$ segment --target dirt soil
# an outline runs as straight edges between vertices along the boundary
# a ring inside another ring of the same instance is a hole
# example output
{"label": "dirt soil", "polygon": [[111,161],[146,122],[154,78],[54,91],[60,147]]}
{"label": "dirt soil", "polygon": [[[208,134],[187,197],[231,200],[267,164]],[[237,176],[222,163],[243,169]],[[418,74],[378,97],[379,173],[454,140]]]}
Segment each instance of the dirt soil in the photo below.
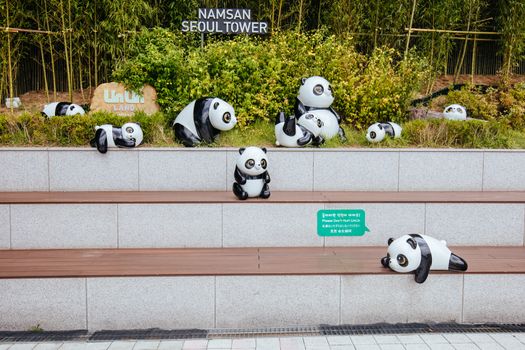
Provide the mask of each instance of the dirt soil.
{"label": "dirt soil", "polygon": [[[52,102],[69,101],[69,97],[68,92],[57,92],[57,98],[55,99],[52,91],[50,91],[49,100],[47,99],[45,91],[31,91],[19,96],[22,104],[21,108],[14,109],[15,113],[20,113],[27,112],[36,113],[41,112],[47,103]],[[89,88],[82,91],[73,91],[73,103],[81,105],[86,104],[90,104],[94,89],[95,88]],[[0,114],[8,112],[10,110],[6,108],[3,100],[0,109]]]}

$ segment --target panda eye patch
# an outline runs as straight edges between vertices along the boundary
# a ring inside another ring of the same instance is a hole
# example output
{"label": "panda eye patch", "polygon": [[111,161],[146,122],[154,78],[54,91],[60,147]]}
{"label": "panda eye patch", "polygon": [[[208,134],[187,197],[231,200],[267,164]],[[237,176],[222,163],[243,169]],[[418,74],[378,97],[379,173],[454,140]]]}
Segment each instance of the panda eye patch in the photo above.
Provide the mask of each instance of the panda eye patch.
{"label": "panda eye patch", "polygon": [[318,84],[319,85],[316,85],[313,89],[314,94],[320,96],[318,95],[322,95],[324,91],[324,89],[322,85]]}
{"label": "panda eye patch", "polygon": [[215,102],[213,108],[216,110],[218,108],[219,104],[219,102]]}
{"label": "panda eye patch", "polygon": [[74,106],[72,104],[69,109],[72,110],[74,109]]}
{"label": "panda eye patch", "polygon": [[397,256],[397,260],[400,266],[405,267],[408,265],[408,259],[402,254],[401,254]]}
{"label": "panda eye patch", "polygon": [[135,132],[133,131],[135,130],[131,127],[127,127],[126,130],[126,132],[131,133]]}
{"label": "panda eye patch", "polygon": [[229,123],[231,120],[231,114],[228,112],[227,112],[223,114],[223,120],[225,123]]}
{"label": "panda eye patch", "polygon": [[376,136],[376,132],[372,131],[370,133],[370,137],[371,139],[375,139],[377,135]]}
{"label": "panda eye patch", "polygon": [[250,159],[245,162],[245,167],[248,169],[252,169],[255,165],[255,161],[252,159]]}
{"label": "panda eye patch", "polygon": [[266,169],[267,165],[267,163],[265,159],[262,159],[261,161],[261,165],[263,169]]}

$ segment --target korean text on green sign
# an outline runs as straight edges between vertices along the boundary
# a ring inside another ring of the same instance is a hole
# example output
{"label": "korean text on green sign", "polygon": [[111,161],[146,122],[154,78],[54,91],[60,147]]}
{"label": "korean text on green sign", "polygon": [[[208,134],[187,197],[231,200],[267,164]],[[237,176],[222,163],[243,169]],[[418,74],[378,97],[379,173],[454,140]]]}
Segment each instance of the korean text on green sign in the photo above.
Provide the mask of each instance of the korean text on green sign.
{"label": "korean text on green sign", "polygon": [[365,233],[370,231],[366,226],[365,219],[365,211],[361,209],[326,209],[324,210],[319,210],[317,214],[317,231],[319,236],[363,236]]}

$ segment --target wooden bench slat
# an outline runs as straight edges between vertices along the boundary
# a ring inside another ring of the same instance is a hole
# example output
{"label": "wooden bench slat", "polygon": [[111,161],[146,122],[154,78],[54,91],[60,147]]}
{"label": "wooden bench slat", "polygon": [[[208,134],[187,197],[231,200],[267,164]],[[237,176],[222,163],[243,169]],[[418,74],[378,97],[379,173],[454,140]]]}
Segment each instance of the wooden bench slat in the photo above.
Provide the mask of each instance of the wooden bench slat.
{"label": "wooden bench slat", "polygon": [[[0,250],[0,278],[78,277],[143,276],[194,276],[217,275],[293,275],[346,274],[389,274],[393,272],[380,266],[380,258],[386,254],[386,247],[335,247],[333,248],[196,248],[184,249],[180,248],[166,249],[96,249],[48,250]],[[469,263],[469,274],[525,273],[525,247],[453,247],[453,251],[464,258]]]}
{"label": "wooden bench slat", "polygon": [[239,201],[231,191],[134,191],[103,191],[99,192],[0,192],[0,204],[70,204],[93,203],[218,203],[525,203],[525,191],[459,191],[455,192],[431,191],[387,192],[380,191],[376,192],[360,191],[337,192],[323,191],[319,192],[303,191],[272,191],[271,197],[265,200],[261,199],[250,199],[246,201]]}

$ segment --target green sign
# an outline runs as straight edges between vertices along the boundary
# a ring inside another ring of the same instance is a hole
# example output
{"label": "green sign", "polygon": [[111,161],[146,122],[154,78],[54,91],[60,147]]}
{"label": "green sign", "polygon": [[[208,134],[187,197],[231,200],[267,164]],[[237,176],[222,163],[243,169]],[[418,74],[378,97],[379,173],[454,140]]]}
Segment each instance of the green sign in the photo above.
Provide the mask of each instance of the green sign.
{"label": "green sign", "polygon": [[327,209],[323,210],[319,210],[317,214],[317,231],[319,236],[362,236],[369,231],[365,223],[365,211],[361,209]]}

